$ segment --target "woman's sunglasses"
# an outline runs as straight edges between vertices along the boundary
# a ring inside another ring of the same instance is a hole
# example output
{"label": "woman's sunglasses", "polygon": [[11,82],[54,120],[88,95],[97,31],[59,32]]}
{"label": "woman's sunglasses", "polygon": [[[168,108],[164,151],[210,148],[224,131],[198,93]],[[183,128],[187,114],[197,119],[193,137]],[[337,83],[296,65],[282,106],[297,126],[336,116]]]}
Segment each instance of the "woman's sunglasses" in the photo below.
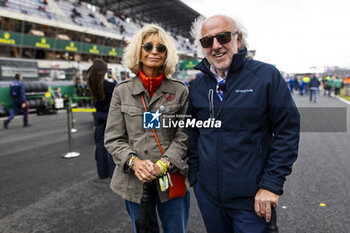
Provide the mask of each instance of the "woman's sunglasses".
{"label": "woman's sunglasses", "polygon": [[215,37],[220,44],[225,44],[231,41],[231,34],[235,34],[234,35],[238,33],[237,31],[233,32],[223,32],[218,34],[214,36],[208,37],[204,37],[199,40],[203,48],[209,48],[213,46],[213,41]]}
{"label": "woman's sunglasses", "polygon": [[[143,49],[147,52],[151,52],[153,49],[153,44],[151,43],[146,43],[142,45]],[[165,50],[167,50],[165,45],[161,44],[157,44],[156,47],[156,48],[159,53],[163,53],[167,51]]]}

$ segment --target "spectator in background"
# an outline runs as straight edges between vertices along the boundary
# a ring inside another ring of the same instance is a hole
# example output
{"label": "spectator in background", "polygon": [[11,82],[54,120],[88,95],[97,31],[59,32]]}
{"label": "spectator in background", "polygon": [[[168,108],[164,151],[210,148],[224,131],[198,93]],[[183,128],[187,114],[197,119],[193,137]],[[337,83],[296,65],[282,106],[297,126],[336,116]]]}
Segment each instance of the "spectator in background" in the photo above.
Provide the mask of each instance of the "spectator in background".
{"label": "spectator in background", "polygon": [[37,113],[38,115],[49,114],[51,109],[51,105],[47,100],[45,97],[41,97],[40,102],[40,104],[36,107]]}
{"label": "spectator in background", "polygon": [[0,0],[0,7],[5,7],[6,9],[7,5],[8,0]]}
{"label": "spectator in background", "polygon": [[342,86],[342,80],[343,79],[339,78],[339,76],[336,76],[335,80],[334,81],[334,88],[335,94],[337,97],[340,93],[340,90]]}
{"label": "spectator in background", "polygon": [[76,8],[73,8],[72,12],[75,18],[76,17],[81,17],[81,13],[78,12]]}
{"label": "spectator in background", "polygon": [[290,92],[293,93],[295,81],[293,77],[289,77],[289,84]]}
{"label": "spectator in background", "polygon": [[77,78],[77,81],[75,85],[78,97],[83,97],[78,99],[78,106],[85,107],[89,107],[90,105],[89,99],[85,98],[90,96],[88,86],[79,78]]}
{"label": "spectator in background", "polygon": [[310,77],[309,77],[305,75],[303,78],[304,84],[304,92],[307,96],[309,91],[310,86],[309,88]]}
{"label": "spectator in background", "polygon": [[327,80],[327,84],[328,96],[331,96],[332,90],[333,92],[333,87],[334,81],[333,77],[331,77]]}
{"label": "spectator in background", "polygon": [[67,105],[69,101],[69,99],[68,99],[66,94],[64,94],[61,92],[61,88],[60,87],[56,87],[54,92],[53,93],[53,97],[56,98],[62,98],[63,100],[64,106],[68,106]]}
{"label": "spectator in background", "polygon": [[108,20],[108,22],[112,23],[113,24],[116,22],[114,17],[110,17]]}
{"label": "spectator in background", "polygon": [[59,98],[63,98],[63,96],[61,92],[61,88],[60,87],[56,87],[55,90],[54,97]]}
{"label": "spectator in background", "polygon": [[99,178],[102,179],[109,177],[112,177],[115,168],[115,164],[110,154],[109,154],[104,146],[104,135],[110,103],[112,96],[113,90],[117,83],[117,81],[113,75],[110,76],[115,82],[110,82],[104,79],[107,72],[107,64],[101,59],[96,59],[91,66],[87,71],[88,84],[93,103],[96,109],[95,118],[94,117],[95,132],[94,136],[95,142],[95,157],[97,164],[97,170]]}
{"label": "spectator in background", "polygon": [[46,12],[46,7],[41,5],[39,5],[38,10],[39,11]]}
{"label": "spectator in background", "polygon": [[7,129],[10,122],[20,111],[21,110],[23,110],[23,127],[27,127],[31,126],[28,122],[28,104],[26,100],[25,94],[25,90],[24,86],[22,82],[23,80],[23,76],[19,74],[15,74],[15,80],[10,86],[10,94],[12,99],[13,107],[10,111],[10,114],[7,120],[4,121],[4,128]]}
{"label": "spectator in background", "polygon": [[310,102],[314,101],[316,104],[317,100],[317,97],[319,89],[320,83],[318,80],[318,78],[314,75],[313,75],[309,83],[310,91]]}
{"label": "spectator in background", "polygon": [[120,34],[123,34],[125,31],[125,29],[123,25],[120,25]]}
{"label": "spectator in background", "polygon": [[303,79],[304,78],[300,78],[300,80],[298,82],[299,92],[301,96],[304,95],[305,83]]}
{"label": "spectator in background", "polygon": [[323,91],[324,95],[325,96],[326,96],[328,91],[328,88],[327,81],[329,77],[330,76],[327,76],[323,78],[322,83],[323,88],[324,92]]}

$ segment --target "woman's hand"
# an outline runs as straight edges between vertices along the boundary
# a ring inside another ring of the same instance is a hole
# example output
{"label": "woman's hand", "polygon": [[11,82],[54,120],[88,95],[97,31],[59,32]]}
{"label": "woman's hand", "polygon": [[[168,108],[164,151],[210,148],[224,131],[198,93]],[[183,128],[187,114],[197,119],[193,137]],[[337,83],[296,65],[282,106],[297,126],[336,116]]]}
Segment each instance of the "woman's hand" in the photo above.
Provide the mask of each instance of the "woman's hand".
{"label": "woman's hand", "polygon": [[156,177],[157,176],[160,176],[162,172],[161,171],[159,167],[156,163],[153,164],[153,168],[155,172]]}
{"label": "woman's hand", "polygon": [[136,159],[132,167],[135,173],[135,176],[143,183],[150,182],[157,177],[156,172],[154,169],[154,165],[157,166],[152,162],[150,160],[146,160]]}
{"label": "woman's hand", "polygon": [[117,82],[117,78],[112,74],[114,73],[110,73],[110,77],[116,82]]}

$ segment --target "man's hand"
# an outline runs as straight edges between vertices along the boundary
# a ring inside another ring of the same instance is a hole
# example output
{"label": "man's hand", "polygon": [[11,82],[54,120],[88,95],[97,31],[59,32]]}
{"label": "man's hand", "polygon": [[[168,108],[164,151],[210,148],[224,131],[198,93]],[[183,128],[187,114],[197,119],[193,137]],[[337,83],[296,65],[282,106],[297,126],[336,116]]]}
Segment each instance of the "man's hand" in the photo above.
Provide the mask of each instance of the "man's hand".
{"label": "man's hand", "polygon": [[278,208],[278,204],[279,196],[265,189],[260,188],[255,196],[255,206],[254,204],[255,211],[259,217],[265,218],[266,222],[270,222],[272,212],[271,208],[271,204],[274,208]]}
{"label": "man's hand", "polygon": [[21,106],[22,109],[26,108],[26,103],[24,101]]}

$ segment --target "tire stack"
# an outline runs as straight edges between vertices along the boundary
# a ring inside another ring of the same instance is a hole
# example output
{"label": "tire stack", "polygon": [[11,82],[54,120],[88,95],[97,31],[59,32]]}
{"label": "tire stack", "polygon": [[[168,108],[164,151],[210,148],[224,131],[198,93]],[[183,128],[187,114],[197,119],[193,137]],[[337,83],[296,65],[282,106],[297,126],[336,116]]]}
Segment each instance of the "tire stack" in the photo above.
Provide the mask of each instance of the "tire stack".
{"label": "tire stack", "polygon": [[[44,96],[45,94],[48,90],[48,86],[46,83],[40,82],[26,82],[24,83],[26,98],[28,103],[29,109],[35,109],[40,106],[41,102],[41,97],[37,97],[40,96]],[[33,98],[31,98],[31,96],[36,96]]]}

